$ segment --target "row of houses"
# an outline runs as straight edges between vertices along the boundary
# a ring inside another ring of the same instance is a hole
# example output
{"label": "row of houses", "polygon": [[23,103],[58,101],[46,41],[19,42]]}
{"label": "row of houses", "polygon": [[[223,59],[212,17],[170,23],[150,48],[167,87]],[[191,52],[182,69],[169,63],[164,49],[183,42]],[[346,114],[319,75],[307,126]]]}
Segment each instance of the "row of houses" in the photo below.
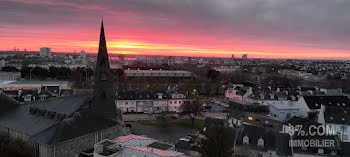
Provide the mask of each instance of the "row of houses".
{"label": "row of houses", "polygon": [[124,113],[149,113],[149,114],[153,113],[170,112],[174,112],[178,113],[181,112],[181,105],[185,103],[189,103],[189,100],[187,100],[185,94],[180,93],[176,92],[169,93],[161,92],[153,92],[155,93],[149,92],[118,92],[116,97],[117,97],[115,101],[116,107],[122,111]]}
{"label": "row of houses", "polygon": [[[350,143],[350,100],[348,96],[302,96],[296,101],[292,101],[288,100],[282,101],[274,100],[276,101],[269,101],[265,104],[261,105],[258,104],[259,107],[268,104],[269,111],[256,114],[252,112],[241,112],[242,116],[237,116],[240,114],[230,114],[232,119],[230,121],[236,125],[243,123],[243,122],[256,125],[256,123],[261,124],[261,126],[271,124],[270,121],[276,121],[281,124],[295,117],[310,118],[310,115],[314,115],[314,118],[309,120],[313,120],[325,126],[334,127],[339,138],[341,142]],[[248,104],[246,105],[252,107],[252,104]]]}
{"label": "row of houses", "polygon": [[69,81],[33,81],[27,80],[25,81],[17,81],[9,82],[5,84],[3,84],[1,91],[8,96],[18,101],[19,102],[29,102],[33,101],[44,100],[53,97],[72,95],[73,91],[70,86],[68,82]]}

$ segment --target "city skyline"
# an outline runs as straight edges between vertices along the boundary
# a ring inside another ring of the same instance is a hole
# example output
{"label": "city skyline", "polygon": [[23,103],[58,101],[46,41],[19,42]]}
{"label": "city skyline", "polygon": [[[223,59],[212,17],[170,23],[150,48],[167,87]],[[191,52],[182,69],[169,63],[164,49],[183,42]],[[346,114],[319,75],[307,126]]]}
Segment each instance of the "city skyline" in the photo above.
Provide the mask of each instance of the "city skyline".
{"label": "city skyline", "polygon": [[15,47],[29,51],[38,51],[40,47],[51,47],[53,52],[69,52],[85,50],[89,53],[97,53],[98,43],[95,39],[99,33],[95,31],[99,26],[99,21],[103,15],[106,25],[106,29],[109,33],[106,37],[108,41],[107,46],[111,54],[152,55],[184,56],[219,57],[229,57],[233,54],[238,57],[244,54],[248,54],[249,58],[271,58],[324,59],[350,59],[350,46],[345,42],[350,40],[348,29],[350,25],[348,18],[350,13],[345,6],[350,2],[343,1],[331,2],[327,1],[309,2],[259,1],[228,1],[224,0],[215,2],[207,1],[160,1],[156,0],[142,1],[105,1],[101,4],[95,1],[55,1],[47,0],[43,1],[33,0],[5,0],[0,3],[1,22],[0,33],[0,50],[11,50]]}

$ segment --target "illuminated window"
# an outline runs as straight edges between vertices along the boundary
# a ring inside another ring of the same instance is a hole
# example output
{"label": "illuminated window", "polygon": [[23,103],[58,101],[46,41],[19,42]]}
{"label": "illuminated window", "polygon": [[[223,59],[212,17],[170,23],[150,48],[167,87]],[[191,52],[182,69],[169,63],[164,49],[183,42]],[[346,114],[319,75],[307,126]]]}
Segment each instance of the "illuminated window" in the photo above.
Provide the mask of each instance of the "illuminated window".
{"label": "illuminated window", "polygon": [[269,121],[265,121],[266,124],[269,124]]}
{"label": "illuminated window", "polygon": [[252,117],[248,117],[249,120],[253,120],[253,118]]}

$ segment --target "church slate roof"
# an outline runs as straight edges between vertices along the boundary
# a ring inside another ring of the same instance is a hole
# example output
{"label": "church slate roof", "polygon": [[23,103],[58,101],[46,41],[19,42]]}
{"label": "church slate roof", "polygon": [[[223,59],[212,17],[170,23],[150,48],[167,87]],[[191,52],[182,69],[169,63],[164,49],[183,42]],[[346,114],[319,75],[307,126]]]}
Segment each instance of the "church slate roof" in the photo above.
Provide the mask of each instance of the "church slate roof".
{"label": "church slate roof", "polygon": [[[78,110],[79,110],[82,105],[88,100],[89,96],[84,96],[77,96],[61,97],[53,99],[50,99],[42,101],[33,102],[29,104],[24,105],[20,105],[12,111],[7,113],[0,116],[0,126],[9,128],[20,132],[27,135],[32,136],[41,132],[59,123],[61,121],[56,119],[59,114],[64,114],[68,117]],[[56,112],[56,118],[48,118],[48,112]],[[37,109],[35,113],[34,112],[30,113],[33,109]],[[45,110],[46,112],[44,116]]]}
{"label": "church slate roof", "polygon": [[0,92],[0,114],[4,114],[8,112],[13,110],[14,109],[18,106],[19,106],[19,103],[14,99],[8,96],[2,92]]}

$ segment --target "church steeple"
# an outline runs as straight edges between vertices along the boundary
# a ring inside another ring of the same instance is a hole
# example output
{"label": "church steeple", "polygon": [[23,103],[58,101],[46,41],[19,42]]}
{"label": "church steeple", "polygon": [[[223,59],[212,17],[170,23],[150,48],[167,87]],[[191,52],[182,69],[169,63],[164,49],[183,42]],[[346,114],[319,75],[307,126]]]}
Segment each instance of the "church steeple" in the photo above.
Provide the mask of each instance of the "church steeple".
{"label": "church steeple", "polygon": [[91,107],[92,111],[99,115],[106,117],[104,118],[109,118],[113,119],[117,118],[116,114],[115,99],[115,95],[113,91],[113,87],[111,79],[110,68],[108,57],[106,42],[104,30],[103,21],[101,23],[100,37],[98,53],[96,65],[95,76],[93,92],[93,98],[91,103]]}

